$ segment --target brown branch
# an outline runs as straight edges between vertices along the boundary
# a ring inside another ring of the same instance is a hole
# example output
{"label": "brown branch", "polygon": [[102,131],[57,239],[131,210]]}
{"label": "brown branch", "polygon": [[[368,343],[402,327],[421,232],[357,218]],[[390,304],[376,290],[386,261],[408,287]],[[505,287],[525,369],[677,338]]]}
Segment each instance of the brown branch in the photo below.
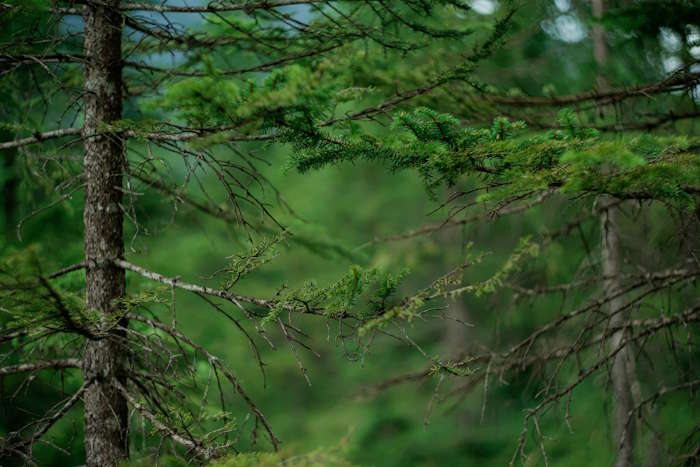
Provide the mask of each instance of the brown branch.
{"label": "brown branch", "polygon": [[61,138],[67,136],[79,135],[82,131],[82,128],[68,128],[64,129],[54,130],[42,133],[34,133],[33,136],[11,141],[4,142],[0,143],[0,150],[11,149],[52,139]]}
{"label": "brown branch", "polygon": [[39,281],[43,287],[47,290],[52,301],[66,324],[67,328],[89,339],[97,339],[98,337],[91,329],[84,327],[75,321],[58,293],[48,281],[44,277],[40,277]]}
{"label": "brown branch", "polygon": [[375,106],[369,107],[351,114],[341,117],[329,119],[321,124],[322,127],[329,126],[339,122],[351,120],[357,120],[361,118],[369,117],[386,112],[390,110],[404,102],[414,98],[428,93],[446,84],[450,80],[441,79],[423,87],[419,87],[396,95]]}
{"label": "brown branch", "polygon": [[[593,373],[602,367],[609,361],[613,359],[616,355],[632,343],[640,340],[672,324],[683,324],[683,322],[675,320],[662,318],[656,321],[653,325],[643,329],[635,335],[626,337],[621,341],[619,345],[588,367],[585,371],[581,371],[577,379],[563,389],[551,395],[543,400],[533,408],[528,410],[528,414],[526,419],[536,415],[540,410],[550,403],[555,401],[572,391]],[[695,307],[690,310],[682,314],[692,312],[697,312],[700,307]]]}
{"label": "brown branch", "polygon": [[[141,132],[133,130],[120,131],[119,129],[115,129],[106,133],[115,133],[122,137],[139,137],[154,141],[163,141],[176,142],[187,141],[205,137],[224,132],[233,130],[237,127],[233,125],[223,125],[218,127],[195,129],[184,129],[177,133],[155,132]],[[42,142],[46,140],[81,134],[83,128],[65,128],[67,129],[54,130],[41,133],[35,132],[33,136],[11,141],[0,142],[0,150],[11,149]],[[226,141],[232,142],[239,141],[264,141],[274,139],[276,135],[272,134],[265,134],[261,135],[232,135],[226,138]]]}
{"label": "brown branch", "polygon": [[[91,380],[83,383],[83,384],[76,393],[72,396],[52,415],[44,419],[45,423],[31,435],[31,437],[25,440],[21,441],[14,445],[6,445],[2,446],[2,449],[9,449],[16,452],[21,452],[27,448],[31,448],[32,444],[41,437],[60,419],[79,401],[84,393],[93,381]],[[12,433],[8,436],[8,440],[14,436],[18,436],[18,433]]]}
{"label": "brown branch", "polygon": [[187,438],[181,435],[176,431],[166,425],[162,422],[131,395],[118,380],[113,379],[112,383],[117,390],[121,393],[131,406],[139,412],[143,416],[150,421],[155,428],[165,434],[174,441],[188,448],[207,460],[215,457],[215,453],[208,449],[203,447],[201,442]]}
{"label": "brown branch", "polygon": [[192,292],[221,298],[232,302],[242,309],[241,302],[259,306],[270,309],[276,306],[276,301],[240,295],[231,293],[225,290],[217,289],[190,283],[182,281],[178,278],[172,278],[150,271],[121,259],[116,259],[111,261],[116,265],[124,269],[129,270],[154,281]]}
{"label": "brown branch", "polygon": [[[228,131],[231,131],[237,127],[233,125],[223,125],[218,127],[199,129],[184,129],[178,133],[152,132],[142,133],[131,130],[123,132],[122,135],[126,137],[142,137],[154,141],[182,142],[201,138]],[[261,135],[232,135],[225,138],[227,142],[244,141],[264,141],[273,139],[277,136],[273,134],[263,134]]]}
{"label": "brown branch", "polygon": [[67,359],[63,359],[47,361],[36,361],[38,362],[20,364],[4,367],[0,367],[0,377],[8,375],[28,372],[32,372],[47,369],[52,369],[56,370],[70,368],[81,368],[81,360],[74,358],[69,358]]}
{"label": "brown branch", "polygon": [[7,54],[0,54],[0,64],[6,63],[15,64],[38,64],[42,65],[45,63],[82,63],[86,60],[84,56],[76,54],[67,54],[57,53],[55,54],[36,55],[22,54],[15,55]]}
{"label": "brown branch", "polygon": [[[670,387],[662,387],[651,396],[640,402],[631,410],[627,413],[627,419],[625,423],[625,432],[629,429],[634,413],[637,412],[641,415],[643,407],[650,404],[655,404],[657,400],[663,397],[667,394],[685,389],[689,389],[692,390],[696,386],[700,385],[700,379],[689,381]],[[623,433],[622,439],[625,439],[626,433]]]}
{"label": "brown branch", "polygon": [[668,123],[689,119],[694,119],[700,117],[700,111],[691,111],[678,113],[671,111],[655,118],[646,120],[642,119],[634,121],[618,123],[607,125],[594,125],[592,126],[584,125],[584,127],[589,127],[604,131],[643,130],[652,130]]}
{"label": "brown branch", "polygon": [[328,3],[328,0],[262,0],[264,1],[233,3],[222,1],[214,1],[202,6],[186,6],[158,5],[142,3],[129,3],[121,6],[121,11],[145,11],[163,13],[205,13],[224,12],[239,11],[252,12],[256,10],[269,10],[282,7],[296,5]]}
{"label": "brown branch", "polygon": [[509,205],[500,207],[483,214],[476,215],[468,218],[458,219],[449,218],[445,220],[425,225],[408,231],[403,233],[382,237],[377,237],[355,248],[358,250],[371,246],[375,244],[382,243],[405,240],[424,235],[429,235],[435,232],[445,229],[452,228],[475,222],[482,221],[488,218],[493,219],[505,215],[516,214],[527,210],[545,201],[548,197],[552,195],[553,190],[544,190],[539,195],[528,201],[514,206]]}
{"label": "brown branch", "polygon": [[402,374],[382,381],[369,387],[363,389],[360,395],[362,397],[371,397],[376,394],[387,389],[407,383],[421,381],[429,377],[433,374],[431,367],[424,370],[412,373]]}
{"label": "brown branch", "polygon": [[229,70],[221,70],[214,73],[207,71],[193,71],[179,70],[171,68],[154,66],[152,65],[130,61],[125,61],[124,65],[131,68],[146,70],[154,72],[162,73],[173,76],[195,77],[218,76],[231,76],[254,72],[266,71],[271,68],[298,60],[322,54],[333,50],[339,48],[342,44],[334,44],[328,46],[289,55],[270,61],[261,64],[248,67]]}
{"label": "brown branch", "polygon": [[82,262],[80,262],[60,269],[52,273],[45,276],[43,276],[47,279],[54,279],[61,276],[77,270],[83,269],[86,265]]}
{"label": "brown branch", "polygon": [[[509,351],[498,353],[487,352],[464,358],[461,362],[456,363],[455,367],[465,367],[470,364],[489,362],[490,366],[495,358],[500,362],[498,367],[489,371],[490,374],[502,374],[515,368],[527,368],[539,363],[565,358],[573,354],[575,350],[579,351],[607,341],[611,334],[626,329],[632,330],[638,329],[638,336],[627,339],[631,342],[639,340],[643,337],[666,328],[677,326],[686,326],[691,323],[700,323],[700,306],[696,306],[676,314],[643,320],[629,320],[619,326],[608,326],[605,331],[576,348],[569,345],[551,349],[540,355],[525,355],[521,357],[516,357],[515,347]],[[381,391],[403,384],[424,380],[433,374],[432,365],[423,370],[413,373],[402,374],[380,382],[364,390],[362,395],[371,396]],[[595,322],[592,326],[602,324],[599,322]],[[486,372],[482,372],[480,376],[485,376]],[[606,316],[601,320],[607,320]]]}
{"label": "brown branch", "polygon": [[154,320],[143,317],[132,313],[128,313],[127,317],[136,321],[142,322],[167,333],[172,337],[181,340],[201,354],[205,356],[211,364],[220,370],[229,381],[235,390],[243,399],[259,421],[263,424],[273,446],[276,452],[279,450],[279,441],[270,426],[265,416],[262,412],[244,390],[238,380],[222,362],[218,358],[177,330],[171,327]]}
{"label": "brown branch", "polygon": [[674,91],[680,89],[688,88],[700,82],[700,73],[691,73],[683,72],[673,74],[659,82],[621,88],[616,88],[608,90],[592,90],[580,94],[549,97],[538,96],[528,97],[482,96],[485,100],[493,103],[515,107],[549,106],[553,107],[569,105],[592,100],[597,102],[604,101],[617,101],[631,97],[646,96]]}
{"label": "brown branch", "polygon": [[131,176],[143,182],[148,186],[164,193],[173,196],[179,202],[190,205],[196,209],[215,217],[231,222],[239,222],[240,220],[236,213],[229,209],[225,209],[212,203],[200,201],[158,180],[147,177],[137,172],[133,172]]}

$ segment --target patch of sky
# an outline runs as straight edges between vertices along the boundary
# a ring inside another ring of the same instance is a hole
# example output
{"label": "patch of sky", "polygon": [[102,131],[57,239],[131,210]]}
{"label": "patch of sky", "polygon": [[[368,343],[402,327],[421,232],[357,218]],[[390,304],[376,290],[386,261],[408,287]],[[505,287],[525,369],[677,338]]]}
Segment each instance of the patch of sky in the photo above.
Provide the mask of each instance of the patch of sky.
{"label": "patch of sky", "polygon": [[569,0],[555,0],[554,2],[556,7],[560,12],[564,13],[570,10],[571,8],[571,1]]}
{"label": "patch of sky", "polygon": [[582,21],[573,13],[559,15],[553,20],[543,20],[540,24],[545,33],[558,40],[569,43],[576,43],[581,41],[587,37],[587,30]]}
{"label": "patch of sky", "polygon": [[493,0],[471,0],[469,3],[470,7],[477,13],[483,15],[489,15],[493,14],[496,10],[498,6],[497,2]]}
{"label": "patch of sky", "polygon": [[700,28],[696,26],[690,26],[688,33],[686,37],[687,43],[689,47],[689,52],[694,59],[700,59]]}
{"label": "patch of sky", "polygon": [[661,46],[665,51],[670,52],[680,52],[682,45],[682,40],[680,35],[676,32],[669,28],[661,27],[659,34],[659,39]]}
{"label": "patch of sky", "polygon": [[[142,11],[132,15],[136,18],[141,19],[152,27],[168,27],[173,30],[181,32],[195,29],[204,23],[204,16],[200,13],[165,13]],[[172,67],[181,64],[186,57],[186,52],[178,50],[163,52],[155,52],[138,56],[139,60],[150,65],[164,67]],[[291,5],[277,9],[289,16],[294,20],[302,22],[310,21],[312,14],[312,8],[308,5]],[[208,0],[165,0],[160,4],[171,6],[204,6],[212,2]],[[143,33],[127,29],[124,34],[129,34],[131,40],[137,42],[143,37]],[[294,24],[291,20],[289,23],[282,22],[282,27],[292,29]],[[82,26],[82,18],[79,22]]]}

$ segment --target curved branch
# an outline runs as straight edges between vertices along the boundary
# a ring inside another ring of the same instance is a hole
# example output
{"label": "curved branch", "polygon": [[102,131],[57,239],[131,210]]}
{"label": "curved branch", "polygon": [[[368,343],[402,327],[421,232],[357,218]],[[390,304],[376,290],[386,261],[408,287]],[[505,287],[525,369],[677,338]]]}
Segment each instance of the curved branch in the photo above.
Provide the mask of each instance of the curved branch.
{"label": "curved branch", "polygon": [[279,442],[264,414],[245,391],[238,380],[218,358],[177,330],[171,327],[154,320],[143,317],[132,313],[128,313],[127,317],[132,320],[141,322],[147,324],[168,334],[172,337],[181,340],[207,358],[211,365],[219,369],[230,383],[234,389],[245,402],[256,417],[263,425],[276,452],[279,450]]}
{"label": "curved branch", "polygon": [[210,459],[216,455],[209,449],[204,448],[201,442],[184,437],[177,432],[160,421],[154,414],[149,411],[130,394],[118,380],[113,379],[112,383],[117,390],[121,393],[131,406],[139,412],[143,416],[150,421],[157,430],[162,432],[174,441],[194,451],[206,460]]}
{"label": "curved branch", "polygon": [[[11,451],[20,452],[29,447],[31,449],[32,444],[41,437],[59,420],[79,401],[86,390],[92,384],[92,380],[84,382],[77,392],[72,395],[52,416],[44,418],[45,423],[31,435],[28,439],[20,441],[14,445],[10,444],[6,444],[2,446],[2,450],[6,449]],[[10,434],[7,440],[20,434],[16,432]]]}
{"label": "curved branch", "polygon": [[632,97],[647,96],[692,87],[700,82],[700,73],[692,73],[682,72],[673,74],[659,82],[607,90],[592,90],[580,94],[549,97],[536,96],[530,97],[485,96],[484,99],[493,103],[515,107],[527,107],[546,106],[555,107],[569,105],[587,101],[617,101]]}

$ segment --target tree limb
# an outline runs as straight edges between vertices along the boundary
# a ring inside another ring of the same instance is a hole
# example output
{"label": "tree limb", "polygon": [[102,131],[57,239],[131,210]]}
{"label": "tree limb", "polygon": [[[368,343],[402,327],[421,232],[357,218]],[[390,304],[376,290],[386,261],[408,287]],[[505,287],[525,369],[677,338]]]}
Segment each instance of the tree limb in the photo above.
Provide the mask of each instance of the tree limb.
{"label": "tree limb", "polygon": [[14,374],[37,371],[45,369],[56,369],[54,370],[69,368],[81,368],[81,361],[76,358],[67,358],[69,359],[64,359],[45,361],[36,361],[38,362],[20,364],[4,367],[0,367],[0,377],[3,376]]}
{"label": "tree limb", "polygon": [[55,130],[42,133],[34,133],[33,136],[11,141],[0,143],[0,150],[11,149],[52,139],[81,134],[83,128],[68,128]]}

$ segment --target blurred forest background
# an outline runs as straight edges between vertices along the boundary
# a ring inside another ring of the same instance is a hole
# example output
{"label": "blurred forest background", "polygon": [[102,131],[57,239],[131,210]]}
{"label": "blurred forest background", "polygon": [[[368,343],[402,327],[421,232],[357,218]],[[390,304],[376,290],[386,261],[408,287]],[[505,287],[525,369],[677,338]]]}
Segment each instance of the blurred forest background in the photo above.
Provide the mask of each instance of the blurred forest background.
{"label": "blurred forest background", "polygon": [[[298,349],[311,385],[300,372],[296,357],[284,345],[284,336],[273,336],[277,351],[260,345],[266,372],[264,381],[247,340],[224,317],[210,312],[199,297],[176,289],[177,326],[229,365],[272,423],[285,455],[317,457],[319,465],[445,466],[452,465],[501,466],[509,464],[523,427],[524,410],[538,403],[544,376],[534,368],[508,375],[491,375],[486,391],[482,380],[468,392],[469,377],[442,387],[440,376],[418,377],[430,364],[417,348],[387,337],[378,338],[359,359],[349,359],[336,336],[337,321],[299,317],[314,353]],[[445,220],[451,211],[441,203],[454,191],[439,187],[431,195],[417,171],[392,171],[380,162],[357,160],[299,174],[290,160],[293,150],[288,145],[251,142],[238,144],[279,193],[267,188],[261,195],[275,218],[293,234],[276,246],[276,257],[238,281],[235,292],[253,296],[273,296],[278,289],[300,287],[311,279],[321,286],[331,285],[354,265],[391,272],[409,271],[399,290],[402,294],[421,288],[460,263],[468,250],[489,253],[476,268],[467,269],[465,282],[483,281],[501,267],[525,235],[539,236],[562,228],[575,213],[589,211],[593,200],[556,200],[513,215],[496,216],[408,238],[391,238]],[[587,0],[521,0],[504,46],[478,65],[472,80],[509,97],[569,95],[600,88],[600,76],[616,88],[660,81],[679,68],[700,72],[700,6],[696,2],[610,1],[609,13],[603,19],[610,55],[605,65],[595,62],[591,29],[598,24]],[[201,215],[194,209],[141,186],[135,212],[142,223],[125,222],[126,256],[150,270],[192,282],[218,284],[210,275],[227,265],[229,256],[251,248],[247,234],[225,219]],[[18,149],[0,151],[0,188],[3,212],[0,257],[30,248],[46,273],[83,260],[81,195],[56,197],[56,169],[33,157],[21,157]],[[519,341],[570,303],[581,303],[587,294],[573,287],[563,305],[561,294],[529,296],[507,287],[491,294],[459,296],[438,318],[414,320],[405,327],[426,354],[455,359],[475,349]],[[610,466],[616,456],[611,433],[611,388],[606,372],[599,372],[575,390],[564,421],[564,406],[538,420],[551,465]],[[546,251],[514,274],[532,287],[567,283],[592,264],[600,249],[598,224],[595,220],[548,244]],[[685,255],[673,215],[660,203],[636,218],[631,206],[619,222],[625,247],[641,268],[654,269],[676,255]],[[3,377],[0,434],[16,429],[30,412],[41,412],[81,385],[78,373],[37,373],[28,385],[24,375]],[[699,88],[650,97],[624,115],[634,134],[698,135],[695,114]],[[456,114],[464,123],[478,126],[510,111],[514,119],[525,118],[530,129],[556,125],[560,105],[540,109],[535,113],[498,109],[458,87],[445,86],[410,103]],[[404,89],[421,83],[436,66],[429,61],[446,55],[426,49],[387,67],[387,61],[355,59],[348,67],[357,87],[389,89],[399,82]],[[663,441],[665,463],[700,439],[686,437],[698,429],[700,405],[685,392],[674,392],[655,404],[655,429]],[[62,121],[66,95],[29,93],[4,80],[0,101],[3,122],[19,122],[21,129],[41,128],[44,122]],[[79,465],[84,457],[80,411],[73,411],[50,429],[49,440],[66,451],[41,443],[33,448],[40,465]],[[639,358],[638,376],[644,389],[674,372],[697,376],[697,351],[695,347],[679,362],[669,358],[647,366],[643,353]],[[504,12],[504,1],[472,0],[463,25],[479,31]],[[612,105],[582,118],[584,124],[614,127],[622,109]],[[646,129],[632,124],[657,119],[654,106],[673,98],[674,113]],[[213,174],[202,173],[200,180],[213,200],[227,196]],[[178,64],[183,58],[176,54],[154,54],[147,59],[153,66]],[[168,119],[170,109],[179,109],[175,93],[165,107],[148,109],[152,118]],[[207,27],[197,13],[177,16],[181,26],[194,29]],[[151,288],[135,274],[127,273],[127,289],[135,294]],[[307,6],[289,6],[283,11],[303,21],[314,15]],[[531,438],[527,466],[544,463],[535,439]],[[250,425],[239,402],[231,399],[228,407],[242,426]],[[230,458],[231,465],[256,465],[266,458],[253,455]],[[2,42],[11,42],[12,28],[21,28],[0,17]],[[267,449],[252,445],[243,433],[236,449],[243,453]],[[134,425],[131,436],[137,453],[147,433]],[[80,287],[81,274],[61,278],[61,288]],[[470,45],[457,39],[430,46],[459,50]],[[185,163],[170,165],[175,180],[188,176]],[[697,327],[689,325],[683,345],[697,344]],[[4,142],[23,132],[8,124],[2,128]],[[83,27],[73,16],[60,25],[64,31]],[[464,190],[479,183],[475,176],[457,184]],[[639,445],[646,446],[653,435],[640,431]],[[483,374],[486,362],[476,362],[469,371]],[[275,238],[275,227],[267,222],[268,238]],[[686,300],[697,296],[697,286],[686,292]],[[202,196],[196,184],[189,185],[190,194]],[[697,253],[698,239],[690,239],[690,250]],[[391,384],[392,378],[410,375],[400,384]],[[363,102],[379,102],[369,91]],[[144,110],[125,107],[124,116]],[[168,316],[169,302],[158,312]]]}

